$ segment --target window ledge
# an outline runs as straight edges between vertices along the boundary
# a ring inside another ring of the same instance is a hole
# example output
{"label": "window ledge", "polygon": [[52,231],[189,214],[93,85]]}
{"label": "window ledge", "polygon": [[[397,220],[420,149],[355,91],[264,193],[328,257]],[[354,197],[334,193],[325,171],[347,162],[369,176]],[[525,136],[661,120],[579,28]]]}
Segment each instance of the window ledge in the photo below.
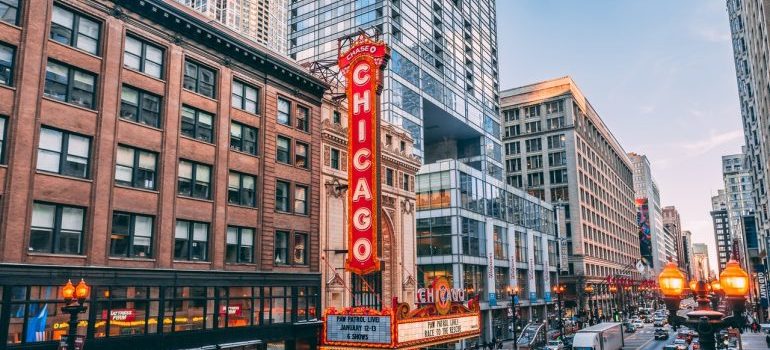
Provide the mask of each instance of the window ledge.
{"label": "window ledge", "polygon": [[62,101],[46,96],[42,93],[42,99],[49,101],[78,109],[89,112],[93,114],[98,114],[98,111],[95,109],[91,109],[77,105],[68,102]]}
{"label": "window ledge", "polygon": [[289,211],[285,211],[277,210],[276,208],[275,212],[280,214],[291,215],[300,217],[304,217],[306,218],[310,217],[310,214],[302,214],[296,213]]}
{"label": "window ledge", "polygon": [[[9,90],[14,91],[18,90],[17,89],[15,86],[11,85],[0,84],[0,88]],[[13,83],[14,81],[15,83],[14,79],[11,79]]]}
{"label": "window ledge", "polygon": [[147,74],[141,71],[123,65],[122,68],[148,78],[164,84],[166,83],[166,81],[160,78],[157,78]]}
{"label": "window ledge", "polygon": [[173,262],[174,263],[187,263],[205,265],[210,265],[213,263],[210,261],[190,260],[178,260],[174,259]]}
{"label": "window ledge", "polygon": [[115,183],[115,187],[133,190],[150,193],[157,194],[159,194],[159,191],[150,189],[135,187],[124,185],[119,184]]}
{"label": "window ledge", "polygon": [[218,102],[218,101],[215,95],[215,97],[210,97],[197,92],[192,90],[187,89],[183,87],[183,91],[184,91],[188,92],[192,94],[211,101],[214,102]]}
{"label": "window ledge", "polygon": [[253,154],[246,152],[242,151],[229,147],[228,149],[233,152],[247,156],[257,158],[261,158],[259,153],[255,154]]}
{"label": "window ledge", "polygon": [[[180,138],[186,139],[199,143],[215,147],[215,140],[212,140],[212,142],[209,142],[205,141],[192,137],[182,134],[181,135],[181,130],[179,134]],[[212,130],[212,134],[214,132],[213,128]]]}
{"label": "window ledge", "polygon": [[228,201],[227,206],[233,207],[246,209],[253,210],[257,210],[260,208],[257,206],[252,206],[229,203]]}
{"label": "window ledge", "polygon": [[163,132],[163,129],[159,127],[156,127],[130,120],[131,119],[126,119],[119,116],[118,116],[117,120],[124,122],[146,128],[152,130],[160,132]]}
{"label": "window ledge", "polygon": [[74,254],[48,253],[38,252],[29,252],[28,250],[27,255],[30,256],[50,257],[65,258],[86,259],[87,257],[86,255]]}
{"label": "window ledge", "polygon": [[117,257],[112,256],[108,257],[108,260],[121,261],[130,261],[135,262],[142,261],[151,262],[155,262],[156,260],[155,258],[151,258],[131,257]]}
{"label": "window ledge", "polygon": [[[49,37],[48,40],[49,43],[54,43],[54,44],[70,50],[74,50],[75,51],[89,56],[99,60],[101,61],[103,59],[102,57],[92,53],[90,53],[84,50],[74,46],[64,44],[54,40]],[[103,39],[99,37],[98,44],[101,44]],[[56,59],[55,56],[54,59]]]}
{"label": "window ledge", "polygon": [[259,118],[261,118],[262,114],[260,113],[255,113],[236,107],[231,105],[231,108],[240,112]]}
{"label": "window ledge", "polygon": [[252,263],[236,262],[226,262],[224,263],[228,266],[239,266],[252,267],[256,267],[257,265],[256,263]]}
{"label": "window ledge", "polygon": [[178,199],[179,198],[183,198],[191,200],[203,202],[208,203],[212,203],[215,201],[211,199],[206,199],[194,197],[183,195],[177,194]]}
{"label": "window ledge", "polygon": [[83,178],[65,175],[51,172],[48,172],[44,170],[40,170],[36,169],[35,173],[39,175],[46,175],[65,179],[74,180],[82,182],[93,183],[93,179]]}

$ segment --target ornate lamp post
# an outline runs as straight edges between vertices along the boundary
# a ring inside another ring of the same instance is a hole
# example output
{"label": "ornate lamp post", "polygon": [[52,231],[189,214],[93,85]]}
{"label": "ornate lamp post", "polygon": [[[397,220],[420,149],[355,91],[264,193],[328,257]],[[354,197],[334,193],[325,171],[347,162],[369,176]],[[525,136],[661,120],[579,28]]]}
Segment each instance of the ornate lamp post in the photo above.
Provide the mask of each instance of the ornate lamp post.
{"label": "ornate lamp post", "polygon": [[669,312],[669,321],[675,328],[679,325],[685,325],[698,331],[701,348],[705,350],[715,350],[716,343],[714,335],[720,329],[730,327],[743,327],[743,313],[745,309],[746,295],[748,295],[749,283],[748,275],[734,258],[728,262],[720,277],[719,286],[724,293],[728,304],[726,309],[732,311],[732,315],[728,316],[712,308],[712,301],[709,297],[709,292],[713,289],[712,285],[704,281],[691,282],[690,287],[694,294],[698,305],[696,310],[688,312],[685,317],[676,315],[685,290],[685,277],[678,269],[675,263],[669,262],[659,276],[660,289]]}
{"label": "ornate lamp post", "polygon": [[75,340],[77,336],[78,314],[83,313],[87,310],[87,307],[83,305],[89,294],[90,288],[82,278],[76,287],[73,285],[70,279],[62,289],[62,296],[65,302],[65,306],[61,308],[62,312],[70,314],[70,318],[68,324],[69,326],[67,340],[67,345],[69,350],[75,349]]}
{"label": "ornate lamp post", "polygon": [[518,315],[517,317],[518,295],[520,291],[519,286],[515,286],[512,288],[508,285],[507,291],[511,299],[512,307],[512,328],[514,345],[514,349],[518,349],[518,344],[516,335],[517,321]]}
{"label": "ornate lamp post", "polygon": [[616,305],[617,300],[616,300],[618,289],[616,285],[613,284],[608,287],[608,289],[611,294],[611,311],[613,319],[613,321],[617,321],[617,319],[616,314],[618,310],[617,303]]}
{"label": "ornate lamp post", "polygon": [[586,293],[588,299],[589,317],[589,325],[593,325],[594,319],[593,311],[592,294],[594,293],[594,289],[593,285],[588,284],[584,289],[585,294]]}
{"label": "ornate lamp post", "polygon": [[564,326],[563,321],[562,308],[561,304],[562,302],[561,297],[564,292],[566,288],[562,285],[556,285],[553,287],[553,291],[557,296],[558,319],[560,330],[560,338],[564,340]]}

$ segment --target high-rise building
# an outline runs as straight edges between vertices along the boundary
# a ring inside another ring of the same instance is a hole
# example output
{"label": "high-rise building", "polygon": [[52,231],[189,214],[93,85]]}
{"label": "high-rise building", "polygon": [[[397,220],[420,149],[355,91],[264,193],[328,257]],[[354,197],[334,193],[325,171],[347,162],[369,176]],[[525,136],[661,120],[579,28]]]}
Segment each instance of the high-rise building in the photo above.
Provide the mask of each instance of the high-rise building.
{"label": "high-rise building", "polygon": [[327,85],[304,68],[201,16],[180,4],[164,0],[56,1],[12,2],[20,6],[0,17],[0,50],[6,58],[0,88],[2,151],[2,201],[0,207],[0,284],[4,301],[0,314],[0,346],[20,349],[57,348],[70,316],[62,311],[61,287],[70,279],[77,284],[82,277],[92,288],[76,330],[90,349],[149,349],[220,348],[238,344],[244,348],[315,349],[320,330],[319,201],[321,131],[320,124],[321,100]]}
{"label": "high-rise building", "polygon": [[680,264],[680,270],[684,267],[684,273],[687,277],[688,280],[692,280],[694,275],[693,253],[692,242],[692,236],[691,231],[687,230],[683,230],[681,234],[682,244],[682,257],[684,260],[684,264]]}
{"label": "high-rise building", "polygon": [[652,257],[647,257],[642,253],[642,258],[653,259],[649,262],[656,274],[662,270],[669,258],[676,259],[676,242],[672,235],[671,230],[667,231],[664,226],[662,209],[660,203],[660,195],[658,186],[652,174],[652,169],[649,160],[647,156],[631,152],[628,155],[633,167],[634,188],[635,196],[637,200],[637,207],[638,215],[642,216],[641,212],[645,209],[638,207],[646,201],[647,205],[647,216],[649,231],[651,239]]}
{"label": "high-rise building", "polygon": [[712,209],[711,214],[715,240],[717,247],[717,252],[718,272],[722,271],[730,257],[733,245],[733,237],[731,233],[731,227],[729,217],[726,192],[720,188],[717,195],[711,197],[712,205]]}
{"label": "high-rise building", "polygon": [[693,275],[696,280],[708,280],[711,274],[710,266],[710,262],[707,245],[702,243],[692,243],[693,255]]}
{"label": "high-rise building", "polygon": [[672,258],[672,260],[677,262],[677,264],[682,271],[686,271],[686,267],[688,262],[686,258],[686,251],[682,237],[682,231],[680,215],[675,206],[667,206],[662,208],[662,219],[664,228],[668,229],[668,230],[675,241],[676,253]]}
{"label": "high-rise building", "polygon": [[544,319],[553,311],[550,284],[556,278],[557,242],[554,235],[553,208],[547,203],[503,182],[498,96],[497,49],[495,2],[491,0],[468,1],[398,0],[298,0],[291,2],[289,14],[289,56],[334,77],[339,42],[365,31],[386,43],[391,48],[391,57],[383,73],[383,91],[381,97],[381,116],[383,123],[407,130],[413,143],[406,151],[419,157],[422,163],[415,182],[416,199],[417,283],[421,287],[430,283],[434,276],[447,276],[455,288],[462,288],[480,296],[482,311],[482,337],[469,342],[511,338],[507,308],[511,303],[507,288],[519,285],[523,320]]}
{"label": "high-rise building", "polygon": [[[753,190],[750,173],[746,167],[747,161],[744,153],[722,156],[722,171],[725,190],[725,196],[726,208],[729,220],[730,230],[733,240],[737,246],[739,259],[745,268],[748,268],[749,258],[759,259],[758,249],[752,249],[753,256],[750,258],[747,244],[748,235],[752,235],[751,240],[756,241],[756,232],[747,232],[743,225],[745,216],[754,216],[755,210],[753,198],[752,194]],[[752,224],[754,230],[757,226]]]}
{"label": "high-rise building", "polygon": [[504,118],[504,131],[506,175],[507,182],[564,209],[566,220],[564,233],[569,257],[564,279],[568,282],[567,305],[581,308],[583,286],[587,283],[595,284],[601,290],[606,287],[607,276],[613,275],[639,277],[633,265],[639,260],[640,246],[634,201],[634,190],[632,166],[624,150],[571,78],[564,77],[502,91],[501,107]]}
{"label": "high-rise building", "polygon": [[[733,42],[734,57],[745,140],[745,169],[750,173],[758,236],[760,255],[766,255],[770,238],[770,204],[768,200],[770,193],[770,130],[770,92],[767,88],[770,84],[770,46],[767,39],[770,20],[767,10],[770,6],[770,0],[753,1],[737,0],[726,0]],[[768,262],[765,257],[766,267]]]}
{"label": "high-rise building", "polygon": [[174,0],[193,9],[208,18],[216,21],[230,29],[255,41],[280,54],[286,54],[288,40],[287,35],[287,25],[288,0]]}

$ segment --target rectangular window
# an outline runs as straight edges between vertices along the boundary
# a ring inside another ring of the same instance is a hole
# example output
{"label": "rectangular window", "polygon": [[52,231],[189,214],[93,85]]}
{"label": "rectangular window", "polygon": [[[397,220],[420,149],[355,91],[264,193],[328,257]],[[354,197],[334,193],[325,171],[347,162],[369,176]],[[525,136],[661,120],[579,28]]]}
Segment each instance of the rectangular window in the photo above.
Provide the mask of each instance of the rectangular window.
{"label": "rectangular window", "polygon": [[522,182],[522,175],[511,175],[513,176],[508,176],[506,180],[508,184],[517,188],[521,188],[523,187]]}
{"label": "rectangular window", "polygon": [[541,130],[541,122],[539,121],[535,121],[533,122],[529,122],[525,124],[525,132],[527,133],[531,133],[540,132]]}
{"label": "rectangular window", "polygon": [[307,255],[309,250],[308,243],[308,235],[303,233],[294,233],[293,252],[293,265],[308,265],[308,259]]}
{"label": "rectangular window", "polygon": [[143,124],[157,128],[160,127],[161,101],[161,97],[123,84],[121,92],[121,96],[120,117],[124,119]]}
{"label": "rectangular window", "polygon": [[157,160],[157,153],[146,151],[131,147],[119,145],[117,151],[115,177],[116,183],[120,185],[155,190],[155,184]]}
{"label": "rectangular window", "polygon": [[199,163],[183,160],[179,160],[178,190],[178,194],[185,196],[204,199],[210,199],[210,184],[211,166]]}
{"label": "rectangular window", "polygon": [[407,174],[403,174],[402,177],[402,189],[406,191],[409,191],[410,189],[410,176]]}
{"label": "rectangular window", "polygon": [[334,124],[341,124],[341,112],[337,111],[333,111],[333,115],[332,120]]}
{"label": "rectangular window", "polygon": [[174,259],[178,260],[207,261],[208,247],[209,225],[208,223],[181,220],[177,220],[175,230]]}
{"label": "rectangular window", "polygon": [[54,4],[53,9],[50,37],[53,40],[63,44],[77,48],[89,53],[96,55],[98,52],[100,33],[100,24],[97,22],[84,16]]}
{"label": "rectangular window", "polygon": [[19,5],[18,0],[0,0],[0,21],[2,21],[14,25],[18,23],[18,9]]}
{"label": "rectangular window", "polygon": [[557,169],[559,170],[554,170],[550,171],[550,183],[553,184],[567,183],[568,180],[567,175],[567,170],[565,169]]}
{"label": "rectangular window", "polygon": [[6,162],[6,136],[7,138],[6,130],[7,118],[1,117],[0,118],[0,164],[5,164]]}
{"label": "rectangular window", "polygon": [[549,130],[561,128],[565,126],[565,118],[563,117],[558,117],[556,118],[551,118],[547,120],[547,126]]}
{"label": "rectangular window", "polygon": [[232,87],[233,88],[231,102],[233,107],[246,111],[253,114],[258,114],[258,105],[259,98],[258,89],[252,86],[237,80],[233,80]]}
{"label": "rectangular window", "polygon": [[281,136],[277,136],[276,145],[276,161],[282,163],[287,164],[291,164],[291,160],[290,156],[291,152],[291,139]]}
{"label": "rectangular window", "polygon": [[154,218],[150,216],[121,212],[113,212],[112,227],[110,249],[110,256],[115,257],[125,257],[148,258],[152,257],[153,225]]}
{"label": "rectangular window", "polygon": [[516,142],[511,142],[505,143],[505,149],[506,155],[515,155],[520,153],[520,144],[517,140]]}
{"label": "rectangular window", "polygon": [[507,234],[506,229],[498,226],[493,226],[494,250],[494,255],[495,259],[507,259]]}
{"label": "rectangular window", "polygon": [[283,231],[276,231],[275,234],[275,261],[274,259],[276,265],[288,265],[289,263],[288,257],[289,237],[289,232]]}
{"label": "rectangular window", "polygon": [[89,109],[94,109],[95,105],[94,100],[95,93],[96,75],[49,60],[47,63],[46,72],[44,95],[50,98],[60,101],[69,103]]}
{"label": "rectangular window", "polygon": [[541,154],[536,156],[531,156],[527,157],[526,161],[527,163],[527,168],[528,170],[537,169],[541,169],[543,166],[542,158]]}
{"label": "rectangular window", "polygon": [[295,149],[295,160],[294,164],[299,167],[305,168],[309,168],[309,147],[307,144],[296,142]]}
{"label": "rectangular window", "polygon": [[294,185],[294,213],[302,215],[308,215],[309,212],[308,207],[308,186]]}
{"label": "rectangular window", "polygon": [[542,242],[540,237],[533,237],[533,249],[534,263],[537,264],[542,264]]}
{"label": "rectangular window", "polygon": [[124,61],[124,66],[144,73],[155,78],[161,79],[163,74],[164,50],[157,46],[146,42],[130,35],[125,38]]}
{"label": "rectangular window", "polygon": [[516,262],[527,262],[527,234],[523,232],[516,232],[516,238],[515,242],[516,248]]}
{"label": "rectangular window", "polygon": [[331,148],[330,153],[330,166],[334,169],[339,170],[341,169],[340,164],[340,153],[339,149]]}
{"label": "rectangular window", "polygon": [[386,177],[385,181],[386,185],[391,186],[395,185],[394,184],[394,177],[395,177],[393,169],[386,168],[385,175],[386,173]]}
{"label": "rectangular window", "polygon": [[231,122],[231,129],[230,148],[242,152],[254,155],[258,155],[258,129],[235,122]]}
{"label": "rectangular window", "polygon": [[566,137],[564,134],[561,134],[557,135],[549,136],[547,139],[548,148],[551,149],[564,148],[566,145]]}
{"label": "rectangular window", "polygon": [[290,114],[291,105],[288,100],[282,98],[278,98],[277,107],[277,123],[289,126],[291,125],[291,112]]}
{"label": "rectangular window", "polygon": [[33,208],[29,246],[28,248],[30,252],[34,252],[64,254],[81,254],[81,249],[84,232],[85,209],[83,208],[55,204],[35,202]]}
{"label": "rectangular window", "polygon": [[187,60],[186,59],[185,64],[183,87],[188,90],[192,91],[211,98],[215,98],[216,71],[191,61]]}
{"label": "rectangular window", "polygon": [[234,263],[253,263],[254,247],[254,229],[241,227],[229,226],[228,225],[226,239],[226,261]]}
{"label": "rectangular window", "polygon": [[542,143],[540,138],[533,138],[535,139],[531,139],[525,140],[526,152],[534,152],[541,151],[542,149]]}
{"label": "rectangular window", "polygon": [[228,183],[228,203],[232,204],[252,207],[256,207],[256,177],[249,175],[231,171],[229,174]]}
{"label": "rectangular window", "polygon": [[276,181],[276,196],[275,207],[277,211],[284,212],[290,212],[289,199],[289,193],[290,183],[282,181]]}
{"label": "rectangular window", "polygon": [[539,172],[535,173],[531,173],[527,174],[528,180],[528,186],[542,186],[544,182],[543,178],[543,174],[542,172]]}
{"label": "rectangular window", "polygon": [[521,134],[520,127],[520,125],[511,125],[513,126],[509,126],[505,127],[505,133],[504,137],[507,138],[513,137],[517,136]]}
{"label": "rectangular window", "polygon": [[206,112],[183,105],[182,109],[181,132],[183,135],[210,143],[213,143],[213,122],[214,116]]}
{"label": "rectangular window", "polygon": [[532,106],[524,107],[524,112],[525,118],[531,118],[540,116],[540,105],[536,105]]}
{"label": "rectangular window", "polygon": [[[13,83],[13,73],[15,52],[15,48],[0,43],[0,84],[5,85],[11,86]],[[0,0],[0,11],[2,8],[2,0]]]}
{"label": "rectangular window", "polygon": [[297,129],[302,131],[309,132],[309,125],[310,113],[309,109],[298,105],[297,109],[296,124]]}
{"label": "rectangular window", "polygon": [[43,171],[81,178],[89,178],[90,138],[72,133],[41,127],[37,163],[37,169]]}
{"label": "rectangular window", "polygon": [[566,152],[558,152],[554,153],[550,153],[549,156],[549,166],[563,166],[567,165],[566,154]]}

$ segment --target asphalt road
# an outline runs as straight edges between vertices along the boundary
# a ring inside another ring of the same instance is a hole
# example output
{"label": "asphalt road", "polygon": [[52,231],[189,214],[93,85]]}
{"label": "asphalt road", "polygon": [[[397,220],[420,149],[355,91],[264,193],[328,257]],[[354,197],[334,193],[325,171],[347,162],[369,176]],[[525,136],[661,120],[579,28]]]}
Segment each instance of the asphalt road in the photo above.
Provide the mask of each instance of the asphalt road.
{"label": "asphalt road", "polygon": [[655,327],[653,327],[652,323],[646,323],[644,327],[631,334],[628,333],[624,333],[624,345],[623,350],[656,350],[661,349],[664,345],[671,344],[675,338],[675,334],[673,331],[669,331],[669,340],[654,340],[654,333]]}

